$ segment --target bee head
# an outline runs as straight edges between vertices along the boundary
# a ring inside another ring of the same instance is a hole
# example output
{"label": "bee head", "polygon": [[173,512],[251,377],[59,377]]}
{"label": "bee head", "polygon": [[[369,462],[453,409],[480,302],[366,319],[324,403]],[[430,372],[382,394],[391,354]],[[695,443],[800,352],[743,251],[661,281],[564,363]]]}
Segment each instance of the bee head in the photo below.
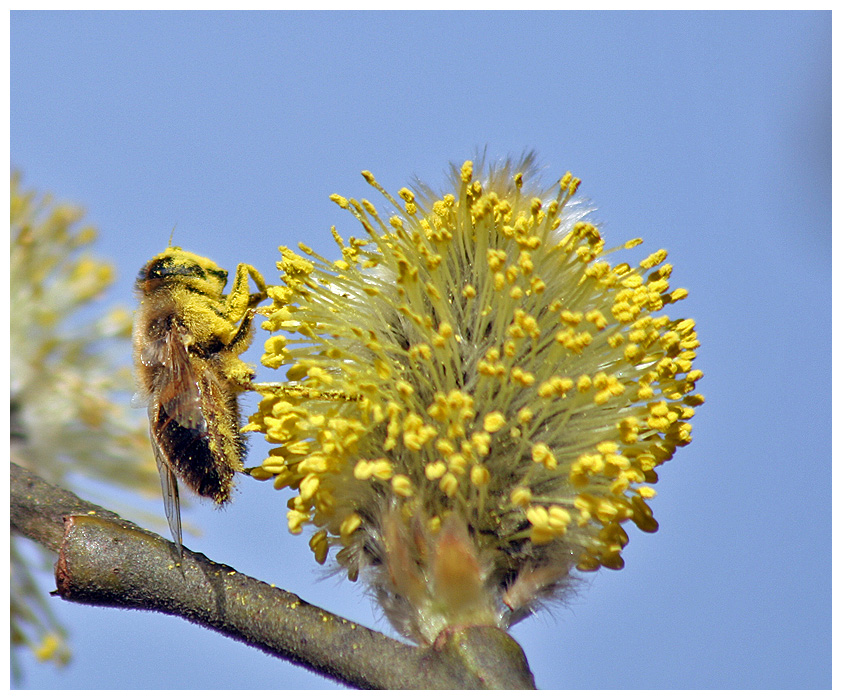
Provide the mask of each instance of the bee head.
{"label": "bee head", "polygon": [[142,290],[149,292],[161,286],[183,284],[188,281],[191,286],[214,296],[221,296],[227,281],[227,271],[222,269],[209,259],[181,249],[177,247],[168,247],[165,251],[154,257],[141,269],[138,279],[138,285]]}

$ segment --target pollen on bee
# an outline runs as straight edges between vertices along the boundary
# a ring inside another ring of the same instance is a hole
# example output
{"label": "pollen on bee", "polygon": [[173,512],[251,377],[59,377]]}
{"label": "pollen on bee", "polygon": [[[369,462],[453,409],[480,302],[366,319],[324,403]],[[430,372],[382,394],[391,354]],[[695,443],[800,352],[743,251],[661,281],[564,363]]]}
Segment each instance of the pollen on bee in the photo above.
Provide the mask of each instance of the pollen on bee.
{"label": "pollen on bee", "polygon": [[[253,307],[267,297],[267,287],[260,273],[248,264],[238,265],[231,291],[224,294],[228,273],[211,260],[172,246],[150,260],[140,271],[136,286],[140,302],[135,318],[133,337],[135,365],[139,394],[147,402],[153,450],[161,477],[166,512],[173,538],[181,552],[181,528],[178,480],[194,492],[221,505],[229,501],[234,473],[242,471],[246,447],[237,397],[251,382],[255,371],[238,357],[251,345]],[[258,287],[257,293],[249,294],[249,279]]]}

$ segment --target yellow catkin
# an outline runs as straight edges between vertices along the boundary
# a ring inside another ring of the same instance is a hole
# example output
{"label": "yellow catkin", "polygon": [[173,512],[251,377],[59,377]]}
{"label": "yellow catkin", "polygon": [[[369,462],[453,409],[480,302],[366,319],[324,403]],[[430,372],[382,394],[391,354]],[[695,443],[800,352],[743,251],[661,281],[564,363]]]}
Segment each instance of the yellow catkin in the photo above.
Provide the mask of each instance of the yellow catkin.
{"label": "yellow catkin", "polygon": [[684,289],[669,290],[672,271],[662,250],[644,257],[638,265],[610,261],[612,249],[573,198],[580,183],[568,172],[550,195],[536,180],[530,159],[522,163],[491,167],[468,162],[454,169],[451,189],[432,196],[425,188],[403,188],[392,196],[367,171],[363,176],[386,203],[333,196],[333,201],[358,222],[357,236],[332,231],[342,259],[333,264],[302,247],[304,256],[284,251],[281,284],[269,289],[265,325],[273,334],[264,346],[264,364],[285,371],[287,389],[265,395],[248,428],[266,433],[274,453],[251,475],[294,490],[287,521],[292,532],[312,527],[311,550],[321,563],[331,550],[353,579],[370,566],[379,596],[394,602],[387,612],[401,631],[423,643],[432,643],[444,626],[500,624],[527,612],[548,592],[559,589],[572,566],[584,571],[622,568],[628,522],[649,533],[659,527],[650,507],[659,467],[691,440],[690,420],[704,399],[694,391],[703,374],[693,367],[698,340],[693,320],[669,318],[669,307],[687,295]]}

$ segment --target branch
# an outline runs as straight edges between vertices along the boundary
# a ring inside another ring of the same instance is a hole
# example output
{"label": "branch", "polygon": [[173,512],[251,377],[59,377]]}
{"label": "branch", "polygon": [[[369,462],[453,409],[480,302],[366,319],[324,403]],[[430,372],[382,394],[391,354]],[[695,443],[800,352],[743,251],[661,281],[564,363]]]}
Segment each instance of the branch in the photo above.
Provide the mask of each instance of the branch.
{"label": "branch", "polygon": [[355,688],[442,689],[534,688],[534,680],[522,650],[510,636],[495,627],[472,627],[445,631],[433,647],[413,647],[306,603],[297,596],[247,576],[185,548],[180,563],[176,557],[174,544],[96,505],[79,499],[75,494],[53,486],[15,464],[11,465],[11,530],[39,542],[58,555],[56,569],[57,593],[65,600],[103,606],[157,611],[182,617]]}

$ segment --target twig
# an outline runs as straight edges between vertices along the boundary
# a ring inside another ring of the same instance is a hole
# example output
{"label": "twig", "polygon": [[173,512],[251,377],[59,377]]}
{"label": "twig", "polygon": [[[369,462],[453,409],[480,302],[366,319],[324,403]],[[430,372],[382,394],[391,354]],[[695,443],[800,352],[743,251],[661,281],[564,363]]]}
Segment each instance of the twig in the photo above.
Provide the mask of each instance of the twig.
{"label": "twig", "polygon": [[11,464],[11,529],[40,543],[59,555],[56,568],[57,594],[66,600],[102,606],[152,610],[181,617],[356,688],[431,689],[534,688],[534,681],[522,650],[508,634],[494,627],[472,627],[446,631],[433,647],[414,647],[310,605],[293,594],[247,576],[184,548],[181,562],[176,557],[174,544],[66,491],[50,485],[27,470]]}

